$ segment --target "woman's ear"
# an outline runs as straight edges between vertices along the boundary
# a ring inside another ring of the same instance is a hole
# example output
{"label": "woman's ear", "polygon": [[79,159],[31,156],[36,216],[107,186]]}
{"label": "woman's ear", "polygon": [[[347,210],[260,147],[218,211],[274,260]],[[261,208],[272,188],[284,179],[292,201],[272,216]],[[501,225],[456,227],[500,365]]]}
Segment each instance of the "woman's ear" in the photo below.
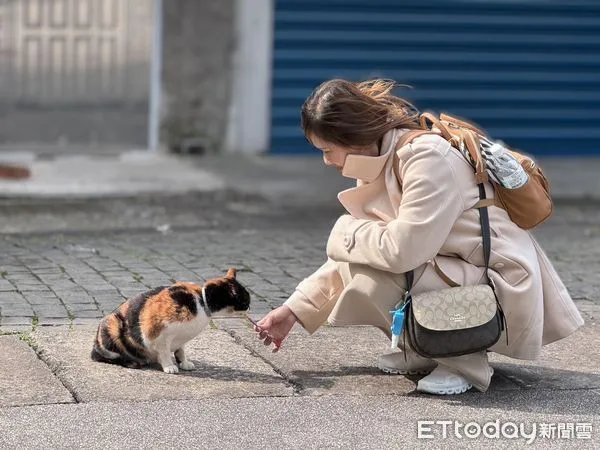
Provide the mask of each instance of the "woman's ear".
{"label": "woman's ear", "polygon": [[236,277],[236,273],[237,273],[236,269],[232,267],[233,268],[229,268],[228,272],[227,270],[226,278],[235,279]]}

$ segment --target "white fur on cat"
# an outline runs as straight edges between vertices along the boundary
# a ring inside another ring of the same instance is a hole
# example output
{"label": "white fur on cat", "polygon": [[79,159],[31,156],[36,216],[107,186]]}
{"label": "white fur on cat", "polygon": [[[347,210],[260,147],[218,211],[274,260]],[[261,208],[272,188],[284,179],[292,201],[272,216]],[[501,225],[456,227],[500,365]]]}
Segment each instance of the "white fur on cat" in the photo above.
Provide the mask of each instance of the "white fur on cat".
{"label": "white fur on cat", "polygon": [[[143,337],[146,347],[155,353],[155,357],[166,373],[178,373],[179,369],[184,370],[194,370],[194,364],[185,357],[184,345],[189,341],[199,335],[208,324],[209,319],[202,305],[199,301],[199,297],[195,296],[197,315],[193,320],[186,322],[169,324],[153,342],[148,341],[145,335]],[[173,358],[174,352],[178,352],[181,360],[178,367]]]}

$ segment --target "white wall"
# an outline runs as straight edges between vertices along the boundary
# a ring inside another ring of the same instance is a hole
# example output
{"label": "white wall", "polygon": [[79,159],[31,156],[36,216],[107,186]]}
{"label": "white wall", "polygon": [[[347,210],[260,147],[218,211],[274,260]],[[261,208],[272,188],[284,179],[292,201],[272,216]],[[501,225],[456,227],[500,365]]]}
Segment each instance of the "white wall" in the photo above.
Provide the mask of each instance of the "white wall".
{"label": "white wall", "polygon": [[235,45],[231,96],[225,149],[229,152],[256,154],[269,151],[270,131],[271,81],[274,0],[236,0],[235,19]]}

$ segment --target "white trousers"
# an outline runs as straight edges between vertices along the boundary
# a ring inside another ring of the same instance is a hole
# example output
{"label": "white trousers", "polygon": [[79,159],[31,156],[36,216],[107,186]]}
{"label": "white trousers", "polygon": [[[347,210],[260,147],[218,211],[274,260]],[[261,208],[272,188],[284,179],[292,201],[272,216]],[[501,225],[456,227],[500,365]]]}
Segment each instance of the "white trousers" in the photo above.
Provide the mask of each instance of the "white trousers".
{"label": "white trousers", "polygon": [[[329,317],[329,321],[333,326],[364,325],[374,326],[380,329],[391,339],[391,318],[390,312],[406,292],[406,276],[378,270],[368,266],[344,263],[339,263],[339,271],[344,284],[344,288]],[[436,362],[461,375],[478,390],[486,391],[489,386],[491,378],[486,350],[476,353],[455,357],[434,359]],[[435,272],[429,263],[415,270],[415,281],[413,292],[442,289],[449,287]],[[477,268],[465,262],[470,267],[466,267],[464,272],[466,279],[461,281],[463,285],[483,283],[483,269]],[[405,352],[414,352],[408,345],[404,345],[404,339],[401,335],[399,348]]]}

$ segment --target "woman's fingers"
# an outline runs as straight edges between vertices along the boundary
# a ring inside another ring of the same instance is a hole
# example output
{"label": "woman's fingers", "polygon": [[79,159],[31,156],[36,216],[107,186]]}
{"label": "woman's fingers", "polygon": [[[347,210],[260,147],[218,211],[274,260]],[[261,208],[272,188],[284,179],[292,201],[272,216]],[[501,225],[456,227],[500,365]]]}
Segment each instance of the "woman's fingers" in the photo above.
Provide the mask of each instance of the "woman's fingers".
{"label": "woman's fingers", "polygon": [[270,336],[269,336],[267,331],[261,330],[259,334],[259,339],[264,341],[264,345],[268,346],[269,345],[275,340]]}
{"label": "woman's fingers", "polygon": [[258,322],[254,320],[248,316],[248,319],[253,323],[254,327],[254,331],[258,333],[258,338],[263,341],[264,346],[269,346],[273,343],[275,346],[272,352],[277,352],[280,347],[282,339],[276,339],[269,335],[269,326],[265,326],[261,323],[265,320]]}
{"label": "woman's fingers", "polygon": [[263,324],[259,323],[264,321],[262,320],[259,322],[258,322],[251,317],[247,315],[247,319],[253,324],[253,328],[255,332],[261,332],[263,328]]}

